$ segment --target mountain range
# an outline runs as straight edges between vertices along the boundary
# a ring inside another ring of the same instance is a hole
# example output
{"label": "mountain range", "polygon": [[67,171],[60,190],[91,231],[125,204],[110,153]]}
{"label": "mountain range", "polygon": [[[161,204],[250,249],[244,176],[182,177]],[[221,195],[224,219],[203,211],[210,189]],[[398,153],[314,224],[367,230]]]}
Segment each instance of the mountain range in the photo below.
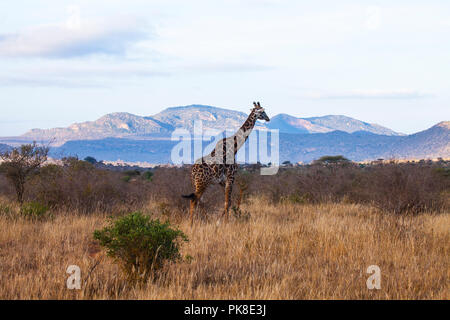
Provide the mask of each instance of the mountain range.
{"label": "mountain range", "polygon": [[[149,116],[142,116],[121,112],[108,114],[94,121],[75,123],[66,128],[32,129],[20,137],[0,138],[0,143],[35,141],[52,141],[52,156],[57,157],[76,155],[81,158],[89,155],[102,160],[144,161],[154,163],[170,163],[170,152],[177,142],[169,140],[175,129],[182,128],[193,132],[196,121],[201,121],[203,130],[212,130],[217,133],[227,130],[230,134],[240,127],[248,115],[242,112],[209,106],[199,105],[168,108],[157,114]],[[442,122],[427,130],[410,135],[405,135],[379,125],[362,121],[341,115],[330,115],[319,117],[301,118],[286,114],[279,114],[272,117],[270,122],[257,122],[254,133],[271,129],[278,129],[280,134],[280,161],[299,161],[308,162],[324,155],[343,155],[355,161],[383,158],[433,158],[450,156],[450,122]]]}
{"label": "mountain range", "polygon": [[[91,121],[80,123],[75,123],[65,128],[39,129],[33,129],[24,134],[23,138],[42,140],[53,140],[56,145],[72,140],[86,140],[106,138],[128,138],[156,136],[169,136],[177,128],[183,128],[193,132],[195,121],[201,121],[204,130],[213,130],[219,132],[227,130],[234,131],[238,129],[249,116],[242,112],[209,106],[197,105],[168,108],[161,112],[152,116],[140,116],[122,112],[108,114],[95,121]],[[331,115],[322,117],[306,118],[298,118],[284,114],[275,115],[269,123],[257,122],[255,129],[279,129],[281,133],[324,133],[338,130],[350,133],[358,131],[363,131],[386,135],[400,135],[400,134],[376,124],[367,123],[349,117],[338,115]]]}

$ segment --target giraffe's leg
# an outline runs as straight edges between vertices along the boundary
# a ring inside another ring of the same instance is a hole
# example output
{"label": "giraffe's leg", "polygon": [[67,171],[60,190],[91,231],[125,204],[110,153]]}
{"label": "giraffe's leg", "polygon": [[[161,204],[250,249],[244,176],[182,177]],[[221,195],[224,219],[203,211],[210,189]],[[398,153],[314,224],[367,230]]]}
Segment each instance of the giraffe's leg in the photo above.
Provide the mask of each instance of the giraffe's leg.
{"label": "giraffe's leg", "polygon": [[226,218],[227,222],[228,221],[229,215],[229,208],[231,203],[232,185],[233,187],[235,173],[237,169],[237,167],[235,164],[230,166],[227,169],[226,175],[225,190],[225,203],[224,214]]}
{"label": "giraffe's leg", "polygon": [[225,185],[225,198],[224,211],[223,216],[224,214],[227,221],[228,221],[229,211],[231,201],[232,185],[233,184],[227,181]]}
{"label": "giraffe's leg", "polygon": [[[226,194],[226,182],[224,181],[220,181],[219,184],[222,188],[223,191],[225,195],[225,203],[227,199]],[[224,217],[226,211],[224,208],[224,211],[222,213],[221,218]]]}
{"label": "giraffe's leg", "polygon": [[190,202],[190,224],[192,227],[193,223],[193,215],[195,210],[196,204],[196,199],[191,199]]}
{"label": "giraffe's leg", "polygon": [[207,187],[203,184],[199,184],[201,183],[197,184],[196,183],[195,188],[196,190],[194,194],[194,199],[191,199],[190,204],[190,221],[191,227],[193,224],[193,220],[194,214],[197,208],[197,207],[202,195],[204,192],[206,188]]}

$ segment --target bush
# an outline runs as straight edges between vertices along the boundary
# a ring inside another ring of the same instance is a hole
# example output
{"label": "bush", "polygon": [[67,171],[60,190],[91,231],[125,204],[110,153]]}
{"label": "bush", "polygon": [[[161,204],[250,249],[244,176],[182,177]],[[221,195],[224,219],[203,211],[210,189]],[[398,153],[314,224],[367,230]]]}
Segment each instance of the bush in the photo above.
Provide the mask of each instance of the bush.
{"label": "bush", "polygon": [[[377,207],[385,211],[400,214],[406,213],[413,214],[429,211],[439,211],[445,209],[445,200],[442,195],[449,186],[449,179],[431,167],[406,164],[391,164],[377,166],[372,168],[370,174],[365,177],[366,193],[366,197]],[[361,192],[364,198],[364,191]]]}
{"label": "bush", "polygon": [[84,161],[88,162],[92,164],[96,164],[97,162],[97,161],[94,157],[88,156],[89,157],[85,157],[84,160]]}
{"label": "bush", "polygon": [[232,209],[232,213],[237,222],[246,222],[250,220],[251,216],[250,212],[248,211],[242,210],[239,208],[235,206],[234,206],[230,209]]}
{"label": "bush", "polygon": [[34,220],[42,220],[46,218],[50,217],[49,212],[49,208],[46,206],[38,202],[27,202],[22,205],[20,209],[20,212],[23,217]]}
{"label": "bush", "polygon": [[450,188],[450,174],[448,163],[407,163],[369,164],[362,166],[350,162],[330,165],[315,164],[291,168],[281,168],[276,176],[262,176],[253,173],[249,179],[249,193],[263,196],[273,203],[283,202],[294,203],[307,203],[346,202],[354,203],[371,204],[384,211],[399,214],[415,214],[428,211],[441,211],[448,210],[448,196]]}
{"label": "bush", "polygon": [[140,176],[141,172],[139,170],[135,169],[136,170],[128,170],[124,172],[124,174],[131,177]]}
{"label": "bush", "polygon": [[35,141],[33,144],[25,144],[11,150],[9,150],[0,153],[0,159],[3,160],[1,171],[5,173],[6,178],[11,182],[15,189],[17,200],[21,205],[24,200],[23,198],[25,190],[25,184],[29,177],[31,175],[37,171],[38,169],[47,159],[49,148],[45,146],[38,146]]}
{"label": "bush", "polygon": [[[347,202],[373,205],[387,212],[402,213],[418,213],[426,211],[447,211],[450,206],[450,161],[428,162],[382,163],[378,162],[363,164],[341,161],[337,163],[318,163],[310,165],[281,167],[275,176],[260,175],[258,165],[242,166],[237,173],[232,195],[232,205],[240,206],[251,196],[262,197],[275,204],[281,202],[304,204],[308,203]],[[183,219],[189,209],[189,202],[180,195],[192,193],[190,166],[178,168],[157,167],[150,170],[143,169],[138,176],[135,170],[117,171],[98,168],[87,162],[72,158],[66,158],[63,166],[55,165],[45,165],[29,176],[24,196],[24,202],[36,201],[54,210],[67,210],[81,214],[104,212],[114,215],[124,212],[143,211],[147,209],[149,204],[162,204],[157,208],[163,215]],[[224,193],[223,188],[218,185],[212,185],[206,189],[198,208],[205,215],[219,214],[223,213]],[[0,196],[10,200],[14,197],[15,189],[0,171]]]}
{"label": "bush", "polygon": [[111,171],[100,169],[85,161],[81,161],[77,159],[69,158],[64,160],[64,166],[52,165],[44,165],[37,174],[30,178],[29,187],[24,197],[28,201],[37,201],[53,209],[60,209],[74,211],[81,214],[88,214],[99,211],[114,214],[121,212],[125,208],[129,211],[134,211],[141,210],[143,205],[148,198],[148,193],[146,187],[150,182],[139,179],[133,183],[128,183],[124,181],[124,177],[122,172]]}
{"label": "bush", "polygon": [[[179,213],[189,211],[189,201],[181,197],[182,194],[190,194],[193,189],[190,179],[190,168],[183,167],[181,168],[159,168],[154,171],[154,175],[152,176],[152,180],[149,184],[150,189],[149,192],[156,201],[166,203],[168,210]],[[207,189],[202,198],[202,204],[208,207],[214,207],[218,200],[217,195],[214,200],[214,204],[210,203],[211,194],[215,188],[212,187]]]}
{"label": "bush", "polygon": [[351,161],[341,155],[337,155],[335,156],[323,156],[319,158],[320,159],[314,161],[314,163],[319,164],[328,164],[343,163],[347,163]]}
{"label": "bush", "polygon": [[143,175],[145,180],[151,181],[152,179],[153,173],[150,171],[145,171],[144,175]]}
{"label": "bush", "polygon": [[94,238],[99,241],[101,245],[105,247],[109,256],[115,259],[117,263],[121,266],[128,279],[133,281],[146,279],[155,271],[161,268],[165,261],[176,261],[181,257],[179,252],[180,240],[185,241],[189,241],[183,232],[170,226],[169,222],[162,223],[158,219],[153,220],[139,212],[134,212],[109,223],[110,225],[101,230],[94,231]]}
{"label": "bush", "polygon": [[14,213],[14,211],[12,207],[8,204],[6,204],[0,203],[0,216],[3,216],[9,218],[13,217]]}

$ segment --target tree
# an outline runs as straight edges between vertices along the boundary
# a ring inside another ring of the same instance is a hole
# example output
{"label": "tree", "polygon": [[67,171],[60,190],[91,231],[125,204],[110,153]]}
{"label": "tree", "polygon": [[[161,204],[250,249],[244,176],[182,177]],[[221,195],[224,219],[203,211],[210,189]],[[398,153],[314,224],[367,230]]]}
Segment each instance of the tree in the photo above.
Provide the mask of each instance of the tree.
{"label": "tree", "polygon": [[321,164],[343,163],[347,163],[351,161],[341,155],[337,155],[335,156],[323,156],[317,160],[314,161],[314,163]]}
{"label": "tree", "polygon": [[38,146],[35,141],[31,144],[24,144],[17,148],[0,153],[0,157],[3,161],[2,166],[2,171],[4,171],[6,178],[11,181],[15,189],[17,196],[17,200],[21,205],[23,202],[23,197],[25,189],[25,184],[28,176],[36,171],[47,159],[49,148],[48,146]]}
{"label": "tree", "polygon": [[84,161],[88,162],[92,164],[96,164],[97,162],[97,161],[94,157],[90,156],[88,156],[84,158]]}

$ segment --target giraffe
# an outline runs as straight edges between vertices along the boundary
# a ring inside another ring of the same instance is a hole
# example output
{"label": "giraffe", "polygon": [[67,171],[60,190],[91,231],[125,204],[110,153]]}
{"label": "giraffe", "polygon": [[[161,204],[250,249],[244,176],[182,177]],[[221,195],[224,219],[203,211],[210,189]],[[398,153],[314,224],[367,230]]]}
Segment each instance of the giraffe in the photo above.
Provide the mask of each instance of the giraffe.
{"label": "giraffe", "polygon": [[211,184],[218,183],[224,188],[225,200],[223,216],[228,220],[228,215],[230,204],[233,182],[234,184],[234,176],[237,170],[237,165],[235,161],[235,156],[238,151],[244,144],[255,126],[257,120],[271,121],[261,106],[259,102],[253,102],[253,107],[250,114],[244,123],[234,135],[221,139],[216,145],[214,149],[211,153],[199,159],[197,159],[192,167],[191,176],[191,181],[194,188],[195,192],[188,195],[182,195],[183,198],[190,199],[190,223],[193,224],[193,217],[195,209],[207,187]]}

